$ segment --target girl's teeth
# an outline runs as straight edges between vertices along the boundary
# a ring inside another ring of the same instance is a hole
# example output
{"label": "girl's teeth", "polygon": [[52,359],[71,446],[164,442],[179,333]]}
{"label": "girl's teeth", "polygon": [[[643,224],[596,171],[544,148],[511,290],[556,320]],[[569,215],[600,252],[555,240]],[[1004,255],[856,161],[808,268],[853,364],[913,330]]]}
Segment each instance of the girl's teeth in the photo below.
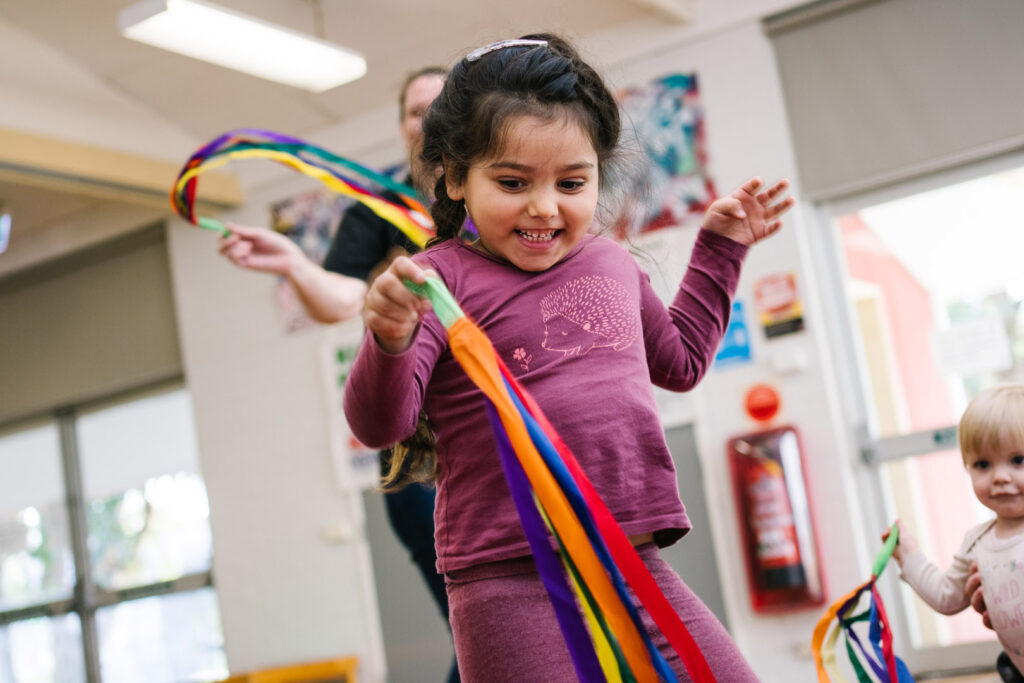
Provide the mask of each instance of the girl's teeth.
{"label": "girl's teeth", "polygon": [[541,233],[533,232],[516,231],[523,237],[531,241],[548,241],[554,236],[555,232],[554,230]]}

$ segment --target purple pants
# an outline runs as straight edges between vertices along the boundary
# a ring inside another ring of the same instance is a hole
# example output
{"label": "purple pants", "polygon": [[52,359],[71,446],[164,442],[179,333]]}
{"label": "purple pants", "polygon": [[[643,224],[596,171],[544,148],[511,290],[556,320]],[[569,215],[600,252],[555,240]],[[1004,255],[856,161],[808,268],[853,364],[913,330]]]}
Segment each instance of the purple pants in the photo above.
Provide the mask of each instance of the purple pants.
{"label": "purple pants", "polygon": [[[455,570],[447,574],[450,616],[461,679],[468,683],[486,683],[536,681],[571,682],[576,680],[576,674],[554,612],[531,556]],[[661,557],[655,544],[637,546],[637,552],[701,649],[717,680],[730,683],[756,682],[757,678],[720,622]],[[691,681],[681,660],[630,590],[630,595],[653,641],[681,681]]]}

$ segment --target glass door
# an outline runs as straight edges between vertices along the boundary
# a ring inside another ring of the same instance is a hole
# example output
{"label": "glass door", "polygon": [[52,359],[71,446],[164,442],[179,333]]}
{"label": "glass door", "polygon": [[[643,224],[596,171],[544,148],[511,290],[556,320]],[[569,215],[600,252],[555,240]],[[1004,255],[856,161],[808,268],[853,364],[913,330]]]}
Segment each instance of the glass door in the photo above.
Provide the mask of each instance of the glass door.
{"label": "glass door", "polygon": [[[844,348],[854,405],[851,427],[857,431],[878,499],[871,530],[900,517],[916,536],[925,555],[942,569],[948,567],[967,529],[993,516],[975,498],[957,446],[956,425],[967,403],[980,391],[999,382],[1024,382],[1024,218],[1014,208],[1024,193],[1024,158],[1015,158],[824,207],[830,227],[827,233],[833,290],[843,294],[837,302],[840,348]],[[901,654],[915,672],[991,666],[999,649],[992,632],[984,628],[972,608],[950,618],[934,612],[900,581],[898,604],[891,606]]]}

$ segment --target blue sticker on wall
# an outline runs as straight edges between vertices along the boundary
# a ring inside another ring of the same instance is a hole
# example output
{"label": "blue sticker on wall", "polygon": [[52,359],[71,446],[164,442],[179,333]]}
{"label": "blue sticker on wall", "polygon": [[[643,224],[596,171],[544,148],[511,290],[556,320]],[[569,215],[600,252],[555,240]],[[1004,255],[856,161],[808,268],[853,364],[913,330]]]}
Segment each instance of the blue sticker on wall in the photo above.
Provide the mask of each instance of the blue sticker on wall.
{"label": "blue sticker on wall", "polygon": [[749,331],[746,320],[742,301],[737,300],[732,303],[732,311],[720,346],[714,360],[714,366],[720,368],[752,361],[752,352]]}

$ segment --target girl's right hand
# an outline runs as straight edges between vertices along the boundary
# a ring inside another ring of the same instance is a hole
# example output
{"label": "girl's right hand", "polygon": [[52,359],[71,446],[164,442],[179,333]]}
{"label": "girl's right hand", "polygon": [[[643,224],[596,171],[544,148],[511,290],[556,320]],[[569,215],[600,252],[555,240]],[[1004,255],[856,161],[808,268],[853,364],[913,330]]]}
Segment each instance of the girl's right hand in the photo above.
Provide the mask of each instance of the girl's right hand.
{"label": "girl's right hand", "polygon": [[422,285],[431,271],[422,269],[407,256],[399,256],[374,281],[366,297],[363,316],[365,325],[374,335],[381,348],[389,353],[396,354],[405,351],[411,344],[420,320],[431,308],[430,301],[413,294],[402,281],[409,280]]}

